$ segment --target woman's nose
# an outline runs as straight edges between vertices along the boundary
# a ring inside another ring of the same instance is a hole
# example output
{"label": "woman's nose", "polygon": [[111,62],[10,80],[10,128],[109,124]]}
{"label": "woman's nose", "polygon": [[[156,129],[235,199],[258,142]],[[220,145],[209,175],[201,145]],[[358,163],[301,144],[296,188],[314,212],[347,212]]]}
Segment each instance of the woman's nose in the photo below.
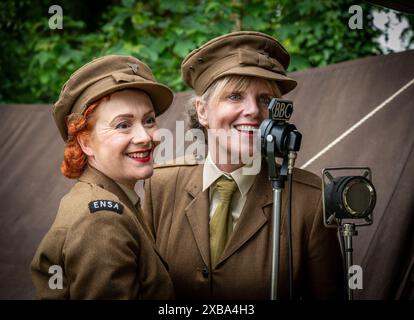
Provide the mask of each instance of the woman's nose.
{"label": "woman's nose", "polygon": [[247,115],[255,119],[259,117],[260,113],[260,109],[258,103],[255,98],[255,97],[249,95],[245,101],[244,110],[245,115]]}
{"label": "woman's nose", "polygon": [[140,144],[147,145],[151,144],[153,140],[152,137],[146,129],[146,128],[141,125],[134,128],[133,132],[132,143],[136,144]]}

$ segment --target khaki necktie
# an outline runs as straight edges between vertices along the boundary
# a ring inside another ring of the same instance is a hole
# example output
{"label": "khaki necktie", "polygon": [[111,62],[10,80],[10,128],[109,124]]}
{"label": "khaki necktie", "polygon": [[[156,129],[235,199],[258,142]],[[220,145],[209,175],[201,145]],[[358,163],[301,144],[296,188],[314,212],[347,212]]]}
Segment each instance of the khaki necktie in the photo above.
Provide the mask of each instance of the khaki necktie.
{"label": "khaki necktie", "polygon": [[230,208],[231,208],[231,202],[232,196],[237,188],[237,185],[234,180],[230,180],[223,176],[218,179],[215,186],[219,194],[220,199],[217,207],[210,221],[210,246],[211,264],[214,269],[223,252],[229,238],[233,230],[233,220]]}

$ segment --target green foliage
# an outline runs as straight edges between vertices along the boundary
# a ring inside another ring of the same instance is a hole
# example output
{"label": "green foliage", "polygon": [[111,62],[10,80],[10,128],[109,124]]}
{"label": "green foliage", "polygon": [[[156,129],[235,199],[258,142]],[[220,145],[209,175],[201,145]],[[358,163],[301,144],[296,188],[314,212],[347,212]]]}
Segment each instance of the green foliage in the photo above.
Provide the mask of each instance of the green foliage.
{"label": "green foliage", "polygon": [[48,26],[50,1],[38,0],[34,5],[29,1],[13,1],[0,3],[0,70],[3,80],[0,86],[0,102],[55,102],[63,84],[74,70],[94,58],[107,54],[122,54],[135,56],[151,66],[157,79],[178,91],[187,89],[181,79],[180,66],[183,59],[189,52],[214,37],[236,30],[252,30],[264,32],[281,40],[292,56],[290,71],[319,66],[381,53],[379,46],[374,40],[380,32],[373,26],[369,5],[363,2],[364,26],[363,30],[350,30],[348,26],[349,15],[348,8],[356,1],[346,0],[292,0],[252,0],[247,1],[191,0],[187,1],[173,0],[143,1],[128,0],[104,2],[98,7],[89,7],[90,12],[84,12],[84,3],[79,0],[60,4],[64,10],[63,30],[51,30]]}

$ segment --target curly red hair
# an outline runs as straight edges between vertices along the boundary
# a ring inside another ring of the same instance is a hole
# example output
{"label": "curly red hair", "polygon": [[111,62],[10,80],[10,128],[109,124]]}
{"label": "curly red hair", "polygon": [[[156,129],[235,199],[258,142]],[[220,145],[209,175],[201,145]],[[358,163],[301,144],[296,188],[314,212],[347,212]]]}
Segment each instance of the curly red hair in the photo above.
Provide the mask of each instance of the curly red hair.
{"label": "curly red hair", "polygon": [[93,113],[97,108],[103,99],[109,99],[109,96],[106,96],[88,106],[81,116],[69,118],[67,123],[68,133],[68,139],[64,151],[64,158],[61,164],[60,169],[63,175],[69,178],[74,179],[79,178],[83,172],[87,163],[87,156],[82,150],[78,140],[78,136],[87,137],[91,134],[94,127],[95,122],[91,117]]}

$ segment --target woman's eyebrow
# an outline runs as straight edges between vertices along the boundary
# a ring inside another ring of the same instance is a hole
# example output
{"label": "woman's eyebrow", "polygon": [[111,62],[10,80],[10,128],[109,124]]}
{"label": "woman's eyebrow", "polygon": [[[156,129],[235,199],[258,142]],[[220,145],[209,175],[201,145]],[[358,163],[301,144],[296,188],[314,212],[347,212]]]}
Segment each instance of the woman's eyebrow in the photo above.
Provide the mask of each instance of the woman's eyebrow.
{"label": "woman's eyebrow", "polygon": [[243,94],[244,91],[242,90],[226,90],[228,89],[221,91],[219,95],[220,98],[224,98],[231,94]]}
{"label": "woman's eyebrow", "polygon": [[259,95],[270,95],[274,94],[270,91],[262,91],[264,92],[260,92]]}
{"label": "woman's eyebrow", "polygon": [[150,110],[146,112],[145,112],[143,116],[144,117],[150,114],[155,114],[155,111],[154,110]]}
{"label": "woman's eyebrow", "polygon": [[132,118],[135,116],[132,114],[122,114],[118,115],[111,120],[110,124],[113,124],[117,119],[122,118]]}

